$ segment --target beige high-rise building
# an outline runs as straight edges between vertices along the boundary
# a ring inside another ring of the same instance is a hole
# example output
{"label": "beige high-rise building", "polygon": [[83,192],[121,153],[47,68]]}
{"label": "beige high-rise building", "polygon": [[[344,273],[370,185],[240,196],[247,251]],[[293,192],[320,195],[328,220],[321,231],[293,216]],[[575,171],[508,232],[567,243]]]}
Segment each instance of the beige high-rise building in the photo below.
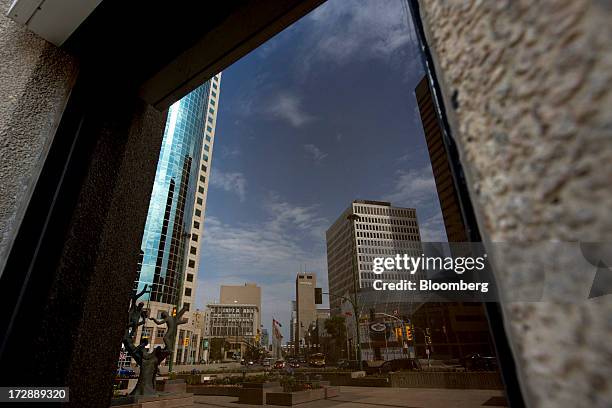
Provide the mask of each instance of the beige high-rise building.
{"label": "beige high-rise building", "polygon": [[317,311],[315,303],[316,273],[298,273],[296,277],[296,331],[294,339],[297,351],[307,343],[306,337],[311,329],[316,326],[317,316]]}
{"label": "beige high-rise building", "polygon": [[[221,285],[220,290],[220,298],[219,302],[222,304],[232,304],[253,305],[257,306],[257,310],[261,312],[261,288],[254,283],[246,283],[243,285]],[[255,328],[259,329],[261,322],[260,312],[256,315]]]}
{"label": "beige high-rise building", "polygon": [[[400,277],[398,272],[390,271],[377,276],[373,271],[373,257],[392,256],[399,253],[419,256],[421,252],[420,233],[415,208],[394,207],[388,202],[365,200],[355,200],[340,216],[326,232],[328,273],[331,314],[340,314],[342,301],[338,296],[346,296],[355,293],[371,293],[374,279],[396,280]],[[371,300],[385,302],[378,291]],[[348,215],[356,215],[360,218],[355,221],[347,220]]]}

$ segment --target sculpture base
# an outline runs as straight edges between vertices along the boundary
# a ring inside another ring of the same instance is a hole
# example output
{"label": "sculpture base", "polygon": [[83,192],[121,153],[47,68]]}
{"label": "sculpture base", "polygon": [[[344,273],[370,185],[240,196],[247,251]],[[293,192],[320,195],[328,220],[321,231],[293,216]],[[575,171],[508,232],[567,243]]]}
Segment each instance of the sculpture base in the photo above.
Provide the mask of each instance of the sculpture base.
{"label": "sculpture base", "polygon": [[136,396],[119,398],[111,404],[112,407],[127,408],[172,408],[191,407],[194,403],[193,393],[174,393],[172,394],[153,396]]}

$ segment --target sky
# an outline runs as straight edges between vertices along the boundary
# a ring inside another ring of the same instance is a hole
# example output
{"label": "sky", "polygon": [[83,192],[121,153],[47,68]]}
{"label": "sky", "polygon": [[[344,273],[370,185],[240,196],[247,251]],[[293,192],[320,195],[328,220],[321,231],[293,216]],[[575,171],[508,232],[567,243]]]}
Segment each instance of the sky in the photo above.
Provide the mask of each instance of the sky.
{"label": "sky", "polygon": [[413,89],[424,75],[414,31],[400,0],[359,1],[355,0],[330,0],[228,68],[222,73],[221,88],[196,298],[198,308],[219,300],[219,285],[254,282],[262,287],[262,322],[270,333],[272,317],[281,322],[284,341],[289,339],[288,329],[297,271],[316,272],[318,286],[327,289],[325,232],[354,199],[385,200],[395,206],[416,208],[423,242],[446,240],[434,182]]}

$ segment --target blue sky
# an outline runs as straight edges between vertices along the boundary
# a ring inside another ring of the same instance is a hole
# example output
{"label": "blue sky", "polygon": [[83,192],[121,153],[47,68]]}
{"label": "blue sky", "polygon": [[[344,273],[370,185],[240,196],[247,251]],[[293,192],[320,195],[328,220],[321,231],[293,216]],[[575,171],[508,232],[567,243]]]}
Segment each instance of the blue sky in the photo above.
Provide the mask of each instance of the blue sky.
{"label": "blue sky", "polygon": [[317,273],[319,286],[326,288],[325,231],[354,199],[389,200],[395,206],[416,207],[423,241],[445,240],[438,202],[414,94],[414,87],[424,75],[414,33],[400,1],[366,1],[330,0],[323,5],[223,72],[207,207],[197,295],[197,307],[218,300],[220,284],[258,283],[262,288],[263,325],[270,329],[272,316],[283,323],[283,335],[288,339],[287,329],[296,272],[305,269]]}

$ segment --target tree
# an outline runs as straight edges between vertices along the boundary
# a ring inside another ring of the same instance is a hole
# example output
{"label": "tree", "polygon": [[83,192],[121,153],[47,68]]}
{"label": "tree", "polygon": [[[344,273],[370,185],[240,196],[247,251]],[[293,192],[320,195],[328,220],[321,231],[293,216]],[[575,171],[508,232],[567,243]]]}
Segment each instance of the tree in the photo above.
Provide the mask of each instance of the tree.
{"label": "tree", "polygon": [[346,325],[345,318],[341,316],[335,316],[325,320],[324,325],[325,330],[329,336],[333,339],[334,347],[326,347],[328,351],[327,355],[330,361],[336,361],[343,356],[341,350],[345,347],[346,341]]}
{"label": "tree", "polygon": [[230,346],[226,340],[222,338],[212,338],[209,345],[210,349],[210,360],[223,360],[224,356],[222,350],[222,349],[228,350]]}

